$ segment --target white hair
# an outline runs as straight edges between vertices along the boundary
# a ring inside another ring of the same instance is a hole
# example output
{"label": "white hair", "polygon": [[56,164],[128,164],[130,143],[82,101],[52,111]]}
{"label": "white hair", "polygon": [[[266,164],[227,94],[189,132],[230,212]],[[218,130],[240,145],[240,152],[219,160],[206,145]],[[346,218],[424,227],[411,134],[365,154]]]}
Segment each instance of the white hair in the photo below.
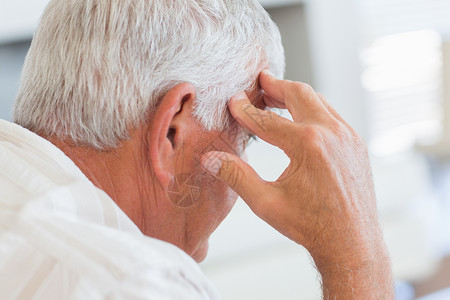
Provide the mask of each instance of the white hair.
{"label": "white hair", "polygon": [[117,147],[121,140],[129,138],[130,130],[140,125],[157,105],[162,96],[178,83],[189,82],[196,88],[196,101],[195,114],[206,130],[226,128],[228,122],[227,101],[238,91],[251,89],[260,71],[267,66],[277,76],[282,77],[284,72],[284,53],[278,29],[268,14],[256,0],[52,0],[45,10],[25,62],[20,90],[15,103],[14,122],[44,136],[55,136],[61,139],[70,138],[76,143],[100,149]]}

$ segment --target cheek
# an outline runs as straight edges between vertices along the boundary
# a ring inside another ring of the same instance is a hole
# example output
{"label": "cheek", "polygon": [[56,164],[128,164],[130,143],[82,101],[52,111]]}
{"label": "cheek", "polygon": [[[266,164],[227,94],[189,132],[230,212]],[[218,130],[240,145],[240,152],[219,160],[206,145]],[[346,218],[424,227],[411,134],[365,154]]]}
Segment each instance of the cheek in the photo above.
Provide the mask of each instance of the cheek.
{"label": "cheek", "polygon": [[207,183],[204,187],[206,197],[202,200],[208,207],[209,212],[211,217],[215,219],[219,223],[226,217],[234,205],[238,197],[236,193],[224,183],[214,178],[213,180]]}
{"label": "cheek", "polygon": [[191,254],[197,261],[201,260],[206,256],[208,240],[211,235],[217,228],[230,211],[237,200],[237,195],[225,184],[214,178],[207,178],[211,176],[209,175],[202,174],[201,178],[202,193],[198,203],[189,209],[188,223],[189,249],[192,249]]}
{"label": "cheek", "polygon": [[238,198],[237,194],[232,190],[227,185],[206,172],[200,166],[200,156],[209,151],[221,151],[231,153],[238,155],[242,153],[242,149],[243,143],[241,142],[242,134],[237,128],[231,131],[218,133],[204,134],[202,139],[198,139],[195,149],[192,154],[192,161],[190,173],[191,174],[191,182],[184,186],[188,188],[184,190],[183,194],[195,194],[195,192],[201,192],[200,197],[192,197],[191,201],[186,203],[199,202],[191,207],[191,212],[195,217],[197,223],[201,223],[208,232],[212,227],[213,231],[229,213]]}

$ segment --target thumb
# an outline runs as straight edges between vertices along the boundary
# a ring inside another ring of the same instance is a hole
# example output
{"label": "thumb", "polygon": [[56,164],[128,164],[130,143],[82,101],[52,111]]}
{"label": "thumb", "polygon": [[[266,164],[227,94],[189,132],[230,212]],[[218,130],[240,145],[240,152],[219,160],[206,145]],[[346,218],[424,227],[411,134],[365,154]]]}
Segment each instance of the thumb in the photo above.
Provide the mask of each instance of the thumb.
{"label": "thumb", "polygon": [[270,192],[271,187],[270,183],[263,180],[252,167],[236,156],[229,153],[212,151],[205,154],[201,157],[201,162],[202,166],[206,171],[220,180],[228,184],[250,207],[255,213],[262,212],[259,208],[263,208],[266,201],[271,194]]}

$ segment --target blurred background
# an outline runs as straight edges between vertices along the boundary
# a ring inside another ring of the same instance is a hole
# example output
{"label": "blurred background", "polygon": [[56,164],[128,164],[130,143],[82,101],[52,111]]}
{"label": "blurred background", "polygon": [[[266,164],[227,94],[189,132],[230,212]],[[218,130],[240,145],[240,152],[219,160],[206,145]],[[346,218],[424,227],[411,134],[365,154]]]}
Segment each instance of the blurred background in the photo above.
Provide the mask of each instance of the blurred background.
{"label": "blurred background", "polygon": [[[377,193],[379,213],[392,259],[398,299],[450,299],[450,0],[259,0],[280,27],[287,56],[287,78],[306,82],[325,95],[341,114],[366,140],[369,146]],[[218,288],[224,299],[321,299],[319,277],[307,252],[282,236],[256,217],[242,201],[238,201],[230,215],[212,236],[209,257],[200,265]],[[49,0],[1,0],[0,5],[0,118],[10,120],[12,104],[18,87],[21,68],[40,15]],[[259,141],[250,145],[248,153],[250,163],[264,179],[275,180],[290,162],[278,149]]]}

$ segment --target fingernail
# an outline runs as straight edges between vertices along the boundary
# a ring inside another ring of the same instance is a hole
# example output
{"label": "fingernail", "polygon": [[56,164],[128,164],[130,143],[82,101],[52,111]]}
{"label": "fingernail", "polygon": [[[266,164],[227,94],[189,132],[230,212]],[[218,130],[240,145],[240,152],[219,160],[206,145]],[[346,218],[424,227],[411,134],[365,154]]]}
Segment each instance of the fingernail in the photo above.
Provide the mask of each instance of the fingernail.
{"label": "fingernail", "polygon": [[218,153],[212,152],[208,152],[202,156],[201,161],[202,167],[207,171],[213,175],[217,175],[219,172],[222,166],[223,162],[219,155],[216,154]]}
{"label": "fingernail", "polygon": [[233,101],[245,100],[247,97],[246,93],[244,92],[246,91],[241,91],[237,93],[230,99]]}
{"label": "fingernail", "polygon": [[268,69],[263,69],[265,70],[261,71],[267,75],[271,76],[272,77],[277,77]]}

